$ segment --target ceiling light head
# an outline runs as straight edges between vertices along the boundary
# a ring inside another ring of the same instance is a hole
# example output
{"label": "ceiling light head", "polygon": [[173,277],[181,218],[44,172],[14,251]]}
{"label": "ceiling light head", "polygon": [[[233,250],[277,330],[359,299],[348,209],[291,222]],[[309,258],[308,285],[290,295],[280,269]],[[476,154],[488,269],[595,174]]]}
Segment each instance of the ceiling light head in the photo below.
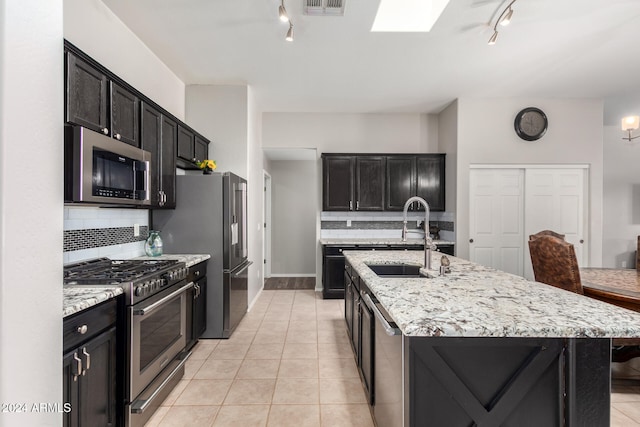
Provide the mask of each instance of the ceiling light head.
{"label": "ceiling light head", "polygon": [[513,13],[513,9],[509,5],[508,11],[499,22],[500,25],[503,26],[507,26],[511,21]]}
{"label": "ceiling light head", "polygon": [[488,42],[488,45],[494,45],[496,42],[498,36],[498,32],[496,31],[494,31],[493,35],[491,37]]}
{"label": "ceiling light head", "polygon": [[290,42],[293,41],[294,37],[293,29],[293,25],[290,21],[290,25],[288,30],[286,34],[285,40]]}
{"label": "ceiling light head", "polygon": [[283,3],[279,6],[279,19],[284,22],[289,22],[290,20],[287,13]]}

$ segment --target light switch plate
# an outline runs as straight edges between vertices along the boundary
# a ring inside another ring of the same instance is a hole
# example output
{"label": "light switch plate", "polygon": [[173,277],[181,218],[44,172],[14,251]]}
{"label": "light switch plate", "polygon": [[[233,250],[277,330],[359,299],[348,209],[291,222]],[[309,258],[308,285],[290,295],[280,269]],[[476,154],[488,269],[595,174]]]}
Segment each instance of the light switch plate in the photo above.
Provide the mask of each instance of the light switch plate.
{"label": "light switch plate", "polygon": [[347,220],[346,222],[346,226],[349,227],[353,226],[352,225],[352,221],[351,220]]}
{"label": "light switch plate", "polygon": [[140,224],[137,224],[137,223],[133,225],[133,231],[134,237],[136,237],[140,236]]}

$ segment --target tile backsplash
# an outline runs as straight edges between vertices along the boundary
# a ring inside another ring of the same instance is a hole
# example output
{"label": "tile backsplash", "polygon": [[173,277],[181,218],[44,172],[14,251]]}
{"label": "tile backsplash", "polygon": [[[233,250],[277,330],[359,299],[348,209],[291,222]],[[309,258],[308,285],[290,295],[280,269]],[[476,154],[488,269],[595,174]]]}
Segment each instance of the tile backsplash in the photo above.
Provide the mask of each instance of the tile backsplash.
{"label": "tile backsplash", "polygon": [[[149,211],[145,209],[128,209],[66,206],[64,206],[64,236],[63,259],[65,264],[100,257],[105,257],[126,259],[144,255],[144,242],[149,232]],[[134,236],[134,225],[139,227],[139,236]]]}
{"label": "tile backsplash", "polygon": [[[401,238],[403,216],[402,212],[336,212],[322,211],[321,216],[321,238]],[[440,229],[440,240],[455,241],[455,235],[454,224],[455,214],[448,212],[431,212],[429,222],[431,226],[437,225]],[[410,237],[419,237],[419,225],[424,219],[424,213],[416,212],[408,212],[407,217]],[[416,231],[415,236],[411,231]]]}

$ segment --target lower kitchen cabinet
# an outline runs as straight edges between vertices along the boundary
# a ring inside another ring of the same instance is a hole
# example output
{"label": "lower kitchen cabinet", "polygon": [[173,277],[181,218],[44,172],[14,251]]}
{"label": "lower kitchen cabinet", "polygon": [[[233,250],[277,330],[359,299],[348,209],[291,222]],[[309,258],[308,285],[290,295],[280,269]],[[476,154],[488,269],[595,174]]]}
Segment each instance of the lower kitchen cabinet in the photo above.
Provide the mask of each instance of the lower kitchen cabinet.
{"label": "lower kitchen cabinet", "polygon": [[122,350],[118,351],[117,316],[117,300],[113,299],[64,320],[63,391],[63,399],[69,410],[63,414],[63,423],[64,427],[87,426],[116,426],[122,424],[122,393],[120,380],[123,376],[120,372],[122,366],[117,354],[123,354]]}
{"label": "lower kitchen cabinet", "polygon": [[207,261],[205,261],[190,267],[186,281],[194,283],[194,287],[190,289],[187,297],[193,302],[187,308],[187,349],[191,348],[203,334],[206,328],[206,308],[207,279],[206,277]]}

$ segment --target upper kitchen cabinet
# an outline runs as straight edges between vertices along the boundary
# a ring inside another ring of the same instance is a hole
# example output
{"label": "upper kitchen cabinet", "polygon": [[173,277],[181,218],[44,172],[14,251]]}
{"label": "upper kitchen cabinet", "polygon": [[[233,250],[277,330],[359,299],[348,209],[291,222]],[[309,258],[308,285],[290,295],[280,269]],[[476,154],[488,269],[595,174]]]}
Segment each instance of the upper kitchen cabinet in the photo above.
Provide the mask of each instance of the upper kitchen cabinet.
{"label": "upper kitchen cabinet", "polygon": [[111,114],[111,135],[116,139],[124,142],[136,147],[140,147],[139,117],[140,105],[140,99],[134,94],[112,81],[110,86]]}
{"label": "upper kitchen cabinet", "polygon": [[384,210],[385,193],[385,182],[384,177],[386,160],[384,156],[356,156],[355,181],[355,208],[359,211],[380,211]]}
{"label": "upper kitchen cabinet", "polygon": [[178,166],[187,169],[193,169],[197,168],[195,164],[196,162],[208,159],[208,147],[209,141],[189,128],[181,125],[178,128],[177,150]]}
{"label": "upper kitchen cabinet", "polygon": [[149,188],[152,207],[169,208],[175,207],[175,151],[177,136],[177,122],[165,116],[158,110],[143,101],[141,108],[141,140],[143,150],[150,152],[151,156],[150,167],[150,183]]}
{"label": "upper kitchen cabinet", "polygon": [[[431,211],[441,211],[445,210],[444,183],[445,154],[373,154],[369,155],[347,154],[323,154],[323,211],[402,211],[406,200],[413,196],[419,196],[428,201]],[[416,203],[410,206],[410,210],[425,210]]]}
{"label": "upper kitchen cabinet", "polygon": [[66,91],[65,95],[66,105],[66,122],[74,123],[104,134],[109,134],[108,113],[109,102],[108,97],[108,79],[106,75],[69,51],[66,56]]}
{"label": "upper kitchen cabinet", "polygon": [[331,155],[323,155],[323,210],[328,211],[349,211],[354,209],[353,199],[354,193],[355,156]]}
{"label": "upper kitchen cabinet", "polygon": [[[423,155],[399,155],[387,156],[386,163],[386,191],[385,210],[403,210],[406,200],[413,196],[418,196],[424,199],[429,205],[431,211],[445,211],[445,154],[425,154]],[[417,202],[408,207],[410,211],[423,211],[424,207]]]}

